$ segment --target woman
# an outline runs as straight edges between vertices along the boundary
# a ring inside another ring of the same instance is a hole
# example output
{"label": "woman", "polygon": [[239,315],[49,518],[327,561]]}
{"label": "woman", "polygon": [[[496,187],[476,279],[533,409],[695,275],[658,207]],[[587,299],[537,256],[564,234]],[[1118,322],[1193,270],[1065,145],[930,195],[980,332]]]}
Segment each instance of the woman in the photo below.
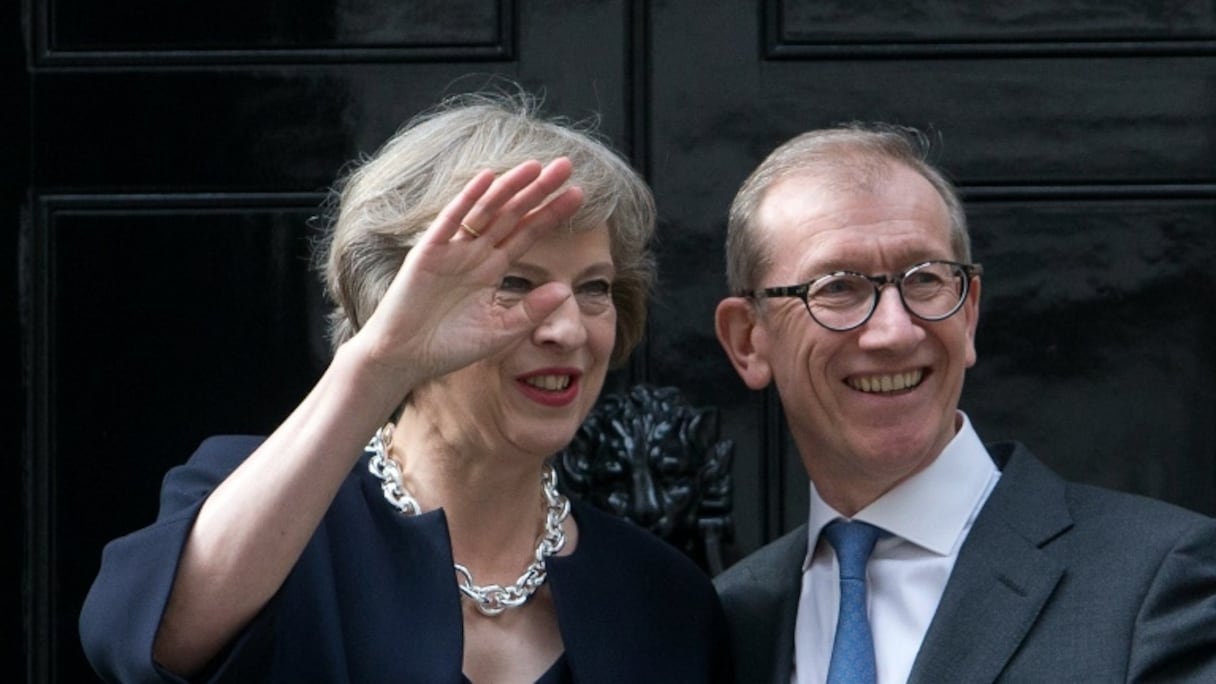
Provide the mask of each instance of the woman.
{"label": "woman", "polygon": [[166,477],[157,522],[109,545],[81,615],[82,644],[97,671],[110,681],[522,682],[725,681],[722,610],[709,581],[690,561],[651,535],[557,493],[547,458],[570,440],[595,402],[610,364],[624,360],[643,332],[646,293],[654,274],[648,246],[655,220],[651,193],[633,171],[590,133],[540,118],[526,99],[465,95],[414,120],[344,181],[333,227],[321,251],[333,312],[334,357],[313,391],[267,439],[214,437]]}

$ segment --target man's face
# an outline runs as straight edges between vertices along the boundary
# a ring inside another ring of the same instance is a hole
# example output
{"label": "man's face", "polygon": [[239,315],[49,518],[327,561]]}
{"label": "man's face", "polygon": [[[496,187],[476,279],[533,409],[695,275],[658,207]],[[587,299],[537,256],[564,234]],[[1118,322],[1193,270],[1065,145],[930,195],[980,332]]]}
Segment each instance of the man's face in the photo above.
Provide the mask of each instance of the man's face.
{"label": "man's face", "polygon": [[[851,502],[861,507],[932,461],[952,437],[965,369],[975,362],[974,336],[978,317],[978,279],[960,311],[948,319],[931,323],[914,317],[904,308],[894,285],[885,287],[872,317],[861,327],[843,333],[827,330],[811,319],[802,301],[795,298],[759,300],[751,339],[756,359],[778,388],[792,433],[806,466],[821,493],[848,487]],[[771,187],[759,208],[757,225],[771,263],[759,287],[796,285],[837,269],[872,274],[896,274],[928,259],[957,260],[950,246],[948,210],[930,182],[901,165],[871,191],[845,193],[813,176],[790,176]]]}

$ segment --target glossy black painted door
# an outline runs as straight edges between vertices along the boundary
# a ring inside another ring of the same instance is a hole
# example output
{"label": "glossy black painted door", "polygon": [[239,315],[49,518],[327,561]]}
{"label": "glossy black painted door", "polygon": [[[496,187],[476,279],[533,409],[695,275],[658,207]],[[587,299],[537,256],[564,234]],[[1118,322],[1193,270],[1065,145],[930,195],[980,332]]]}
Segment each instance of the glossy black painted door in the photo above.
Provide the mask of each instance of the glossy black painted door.
{"label": "glossy black painted door", "polygon": [[902,4],[783,0],[743,3],[674,0],[653,6],[648,146],[651,179],[668,222],[661,263],[664,284],[647,353],[652,375],[722,409],[724,432],[736,441],[736,530],[743,551],[792,527],[806,518],[807,485],[775,395],[747,391],[720,353],[709,322],[724,288],[722,247],[727,208],[741,180],[774,146],[805,129],[853,120],[883,120],[920,127],[939,137],[938,159],[962,190],[970,219],[975,259],[985,266],[976,367],[968,373],[962,404],[985,440],[1020,439],[1060,472],[1078,479],[1166,499],[1210,514],[1216,511],[1216,152],[1216,17],[1209,3],[1185,2],[1167,9],[1134,3],[1090,13],[1085,2],[1027,2],[996,6],[949,0],[917,3],[915,13]]}
{"label": "glossy black painted door", "polygon": [[1216,18],[1209,3],[1193,0],[1151,10],[1148,3],[1029,2],[994,8],[960,0],[920,3],[914,15],[897,3],[700,0],[430,0],[422,2],[224,2],[195,6],[146,0],[24,0],[25,63],[6,72],[28,97],[28,129],[13,125],[15,191],[3,197],[19,277],[22,380],[10,391],[25,410],[13,422],[8,501],[21,501],[21,591],[6,594],[22,613],[8,623],[23,678],[39,682],[91,682],[76,636],[76,618],[104,542],[152,519],[161,475],[213,432],[266,432],[297,402],[325,363],[321,297],[307,263],[310,218],[344,162],[372,149],[406,118],[445,93],[473,89],[498,73],[547,92],[550,110],[576,118],[599,112],[605,132],[652,180],[660,206],[662,276],[647,342],[612,386],[644,381],[679,387],[692,403],[721,409],[721,437],[734,440],[736,552],[752,550],[804,518],[807,489],[774,395],[746,391],[721,354],[710,321],[723,288],[722,247],[726,209],[739,182],[776,143],[806,128],[851,119],[883,119],[934,129],[942,138],[940,160],[965,191],[978,259],[985,267],[978,364],[968,379],[963,405],[986,439],[1019,438],[1065,474],[1216,513],[1216,66]]}

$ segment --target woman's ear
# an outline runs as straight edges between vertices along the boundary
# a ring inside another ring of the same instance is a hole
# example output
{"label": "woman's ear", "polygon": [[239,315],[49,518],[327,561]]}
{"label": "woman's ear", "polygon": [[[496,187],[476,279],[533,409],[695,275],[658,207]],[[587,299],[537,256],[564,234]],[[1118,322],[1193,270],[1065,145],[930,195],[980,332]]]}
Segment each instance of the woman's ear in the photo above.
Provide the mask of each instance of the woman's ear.
{"label": "woman's ear", "polygon": [[768,386],[772,377],[771,369],[763,352],[763,328],[758,324],[755,308],[752,301],[743,297],[729,297],[722,300],[716,308],[715,317],[715,327],[719,341],[737,372],[746,385],[753,390],[759,390]]}

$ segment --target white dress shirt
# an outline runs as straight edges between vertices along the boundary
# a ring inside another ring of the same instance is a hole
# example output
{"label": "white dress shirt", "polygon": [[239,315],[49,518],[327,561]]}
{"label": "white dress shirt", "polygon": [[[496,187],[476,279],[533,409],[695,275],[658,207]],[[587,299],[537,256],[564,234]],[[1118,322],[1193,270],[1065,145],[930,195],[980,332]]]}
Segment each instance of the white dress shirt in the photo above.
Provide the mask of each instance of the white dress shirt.
{"label": "white dress shirt", "polygon": [[[999,472],[964,413],[959,412],[961,426],[954,438],[929,466],[893,488],[854,516],[889,533],[878,540],[867,567],[867,603],[875,650],[878,684],[906,683],[916,656],[939,603],[959,551],[977,515],[999,478]],[[791,681],[795,684],[823,684],[826,680],[834,638],[840,596],[837,559],[830,544],[820,538],[820,532],[830,521],[846,518],[826,504],[811,483],[808,534],[808,555],[804,562],[801,594],[796,618],[794,665]]]}

